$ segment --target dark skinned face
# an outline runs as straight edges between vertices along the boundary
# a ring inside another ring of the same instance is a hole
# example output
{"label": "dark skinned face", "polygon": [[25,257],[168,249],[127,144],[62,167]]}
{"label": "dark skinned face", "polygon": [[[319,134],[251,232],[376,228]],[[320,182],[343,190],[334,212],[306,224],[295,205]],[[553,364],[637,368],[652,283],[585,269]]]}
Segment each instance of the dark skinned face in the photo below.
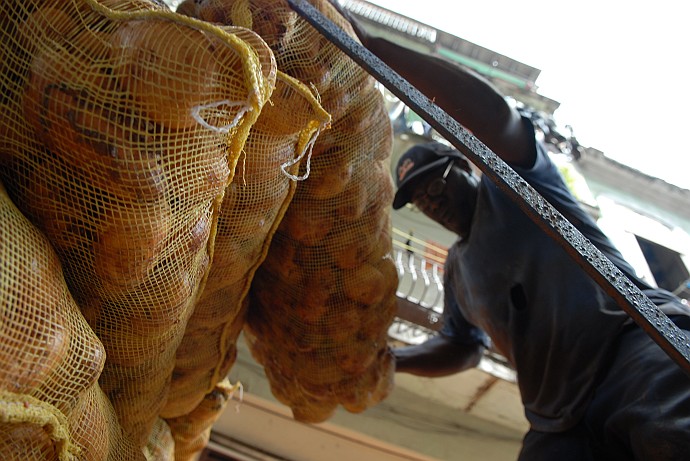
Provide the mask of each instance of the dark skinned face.
{"label": "dark skinned face", "polygon": [[[477,198],[478,180],[471,172],[461,166],[458,162],[454,161],[451,168],[446,172],[446,168],[432,171],[420,178],[414,188],[411,200],[426,216],[435,221],[464,239],[469,235]],[[446,174],[445,181],[441,178]]]}

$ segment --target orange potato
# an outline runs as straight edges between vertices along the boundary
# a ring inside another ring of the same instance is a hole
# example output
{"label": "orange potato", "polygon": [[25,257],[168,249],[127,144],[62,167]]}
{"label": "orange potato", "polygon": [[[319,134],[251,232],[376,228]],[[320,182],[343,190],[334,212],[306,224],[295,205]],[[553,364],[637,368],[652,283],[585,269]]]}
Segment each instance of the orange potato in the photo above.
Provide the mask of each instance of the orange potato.
{"label": "orange potato", "polygon": [[347,227],[328,236],[325,245],[336,266],[342,269],[353,269],[368,261],[375,260],[389,253],[391,244],[390,229],[385,220],[381,221],[375,213],[370,219],[359,221],[357,226]]}
{"label": "orange potato", "polygon": [[4,339],[0,344],[0,389],[18,393],[28,393],[43,384],[64,359],[70,344],[70,335],[65,314],[61,309],[67,292],[59,260],[46,238],[34,228],[9,199],[4,188],[0,184],[0,259],[4,264],[2,288],[0,292],[0,337]]}
{"label": "orange potato", "polygon": [[360,413],[385,399],[390,393],[394,387],[395,362],[391,351],[387,347],[380,350],[374,363],[362,374],[352,378],[345,379],[337,386],[336,391],[340,402],[347,411],[354,413]]}
{"label": "orange potato", "polygon": [[301,283],[304,270],[298,258],[298,253],[299,249],[296,243],[282,236],[278,235],[273,240],[267,257],[261,265],[261,270],[269,273],[289,286]]}
{"label": "orange potato", "polygon": [[386,285],[384,275],[372,264],[366,263],[355,269],[347,271],[343,274],[343,285],[346,296],[354,301],[367,305],[371,305],[380,303],[386,293],[385,289]]}
{"label": "orange potato", "polygon": [[80,29],[79,23],[64,9],[52,6],[43,6],[38,8],[30,13],[25,19],[16,21],[16,34],[17,46],[27,55],[32,56],[36,50],[37,47],[50,41],[58,42],[64,45],[77,37],[83,37],[83,35],[74,33]]}
{"label": "orange potato", "polygon": [[[293,31],[296,20],[295,14],[291,12],[286,3],[279,0],[252,0],[249,5],[252,14],[251,23],[245,23],[242,16],[234,14],[237,8],[233,8],[237,0],[196,0],[197,6],[194,16],[207,21],[222,24],[233,24],[243,27],[250,28],[256,32],[274,49],[278,49],[281,43],[289,37]],[[189,0],[183,3],[192,3]],[[190,9],[186,5],[185,10]]]}
{"label": "orange potato", "polygon": [[231,172],[227,154],[226,147],[218,136],[199,126],[193,128],[165,134],[162,138],[160,144],[162,160],[166,168],[171,186],[187,196],[188,200],[202,203],[213,199],[224,189],[228,186]]}
{"label": "orange potato", "polygon": [[362,180],[356,180],[351,181],[343,193],[336,199],[337,203],[335,213],[340,219],[351,222],[360,219],[369,205],[371,200],[369,188],[369,184]]}
{"label": "orange potato", "polygon": [[3,459],[10,460],[27,460],[31,459],[50,460],[54,460],[58,459],[59,450],[56,442],[51,439],[51,435],[48,430],[40,426],[29,423],[0,423],[0,453],[2,453]]}
{"label": "orange potato", "polygon": [[[241,60],[238,54],[218,39],[197,29],[163,20],[133,20],[122,24],[115,33],[112,42],[120,57],[114,71],[132,96],[141,106],[142,110],[158,124],[175,129],[194,127],[201,120],[212,126],[221,127],[232,123],[234,118],[242,116],[244,110],[249,109],[247,89]],[[210,109],[200,112],[195,118],[195,111],[203,106]],[[219,110],[212,110],[217,103]]]}
{"label": "orange potato", "polygon": [[145,448],[143,451],[146,453],[146,459],[150,460],[171,461],[179,458],[176,458],[175,442],[168,424],[162,418],[157,418],[155,422]]}
{"label": "orange potato", "polygon": [[70,433],[72,440],[81,450],[80,456],[85,460],[107,460],[111,449],[111,444],[109,426],[114,423],[108,419],[112,416],[112,409],[108,410],[106,398],[97,384],[83,394],[78,404],[69,415],[68,420],[70,427]]}
{"label": "orange potato", "polygon": [[151,202],[163,196],[166,186],[160,161],[162,153],[157,146],[153,125],[126,106],[126,100],[121,98],[116,79],[110,75],[110,68],[97,66],[80,55],[63,49],[59,51],[50,50],[39,51],[33,61],[27,87],[23,97],[24,118],[34,130],[39,139],[62,159],[85,173],[98,185],[128,197]]}
{"label": "orange potato", "polygon": [[119,289],[125,288],[130,289],[144,283],[157,263],[163,246],[168,236],[170,221],[170,209],[163,205],[153,208],[142,206],[111,207],[93,245],[95,260],[95,271],[103,284]]}
{"label": "orange potato", "polygon": [[195,0],[184,0],[178,4],[175,11],[176,13],[191,17],[197,17],[197,6],[198,2]]}
{"label": "orange potato", "polygon": [[[63,316],[52,306],[52,312],[39,302],[43,300],[31,299],[25,293],[11,313],[9,308],[2,313],[2,321],[0,325],[0,336],[5,339],[0,347],[0,388],[17,393],[28,393],[44,384],[52,373],[59,367],[67,352],[69,343],[69,334]],[[18,318],[18,313],[23,318]]]}
{"label": "orange potato", "polygon": [[281,222],[281,229],[291,238],[302,244],[310,246],[321,244],[334,226],[335,220],[331,209],[326,206],[319,206],[315,204],[300,203],[299,199],[294,199]]}
{"label": "orange potato", "polygon": [[310,195],[317,199],[328,199],[336,196],[344,191],[351,182],[354,171],[354,167],[349,158],[339,155],[338,151],[331,149],[317,155],[313,162],[312,169],[309,178],[306,179],[304,185],[305,193]]}

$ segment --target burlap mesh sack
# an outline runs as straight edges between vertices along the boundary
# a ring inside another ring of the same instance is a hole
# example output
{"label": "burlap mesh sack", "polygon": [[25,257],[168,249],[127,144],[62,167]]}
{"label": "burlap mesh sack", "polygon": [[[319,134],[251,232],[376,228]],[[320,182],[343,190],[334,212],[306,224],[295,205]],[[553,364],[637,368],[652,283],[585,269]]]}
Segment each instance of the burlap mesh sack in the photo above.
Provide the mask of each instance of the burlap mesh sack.
{"label": "burlap mesh sack", "polygon": [[299,162],[310,157],[314,141],[330,120],[308,88],[279,71],[269,106],[265,106],[250,133],[232,183],[226,191],[217,227],[212,264],[204,291],[197,302],[176,355],[176,362],[168,402],[160,414],[166,418],[180,417],[193,410],[213,387],[226,376],[236,357],[236,342],[244,324],[244,300],[257,266],[263,261],[273,233],[293,195],[295,182],[291,176],[297,174]]}
{"label": "burlap mesh sack", "polygon": [[[93,387],[83,394],[79,405],[68,416],[71,437],[80,450],[76,459],[85,461],[106,460],[118,461],[141,460],[145,459],[140,448],[136,446],[120,425],[114,408],[110,401],[96,382]],[[148,461],[164,461],[166,458],[148,457]]]}
{"label": "burlap mesh sack", "polygon": [[[341,403],[348,411],[361,411],[385,398],[391,388],[394,366],[386,341],[388,327],[394,316],[397,277],[390,254],[391,248],[389,206],[393,191],[388,165],[392,139],[392,132],[381,95],[371,77],[291,10],[283,0],[188,0],[180,5],[180,11],[207,21],[250,28],[262,36],[274,52],[278,69],[315,88],[325,110],[332,115],[332,129],[325,131],[316,142],[310,168],[303,164],[300,171],[307,179],[298,183],[295,195],[274,237],[265,261],[258,269],[251,288],[246,331],[253,355],[263,365],[275,396],[291,408],[296,419],[308,422],[324,421]],[[314,1],[315,6],[345,29],[352,32],[348,23],[325,1]]]}
{"label": "burlap mesh sack", "polygon": [[238,387],[231,385],[226,377],[208,393],[204,397],[194,410],[183,416],[167,420],[173,434],[175,447],[175,461],[191,461],[195,460],[208,443],[212,427],[223,411]]}
{"label": "burlap mesh sack", "polygon": [[124,434],[116,419],[113,409],[97,382],[104,364],[105,354],[103,346],[87,323],[67,288],[58,257],[48,241],[21,213],[9,199],[4,188],[0,184],[0,259],[3,263],[0,279],[0,454],[3,460],[132,460],[143,459],[142,454]]}
{"label": "burlap mesh sack", "polygon": [[147,444],[144,449],[144,453],[147,461],[174,461],[176,449],[174,440],[169,426],[163,419],[158,418],[155,423],[152,430]]}
{"label": "burlap mesh sack", "polygon": [[5,459],[16,461],[25,460],[74,460],[80,450],[70,441],[68,426],[63,414],[50,405],[29,396],[0,391],[0,451]]}
{"label": "burlap mesh sack", "polygon": [[156,2],[119,0],[8,1],[0,5],[2,63],[0,79],[3,92],[1,173],[11,195],[24,214],[43,231],[58,252],[69,288],[88,322],[105,346],[108,358],[99,382],[114,406],[119,421],[140,448],[146,444],[157,417],[166,400],[177,349],[195,301],[208,272],[220,205],[249,132],[274,86],[261,70],[273,66],[271,52],[256,35],[244,30],[241,35],[256,37],[251,44],[229,29],[177,15]]}

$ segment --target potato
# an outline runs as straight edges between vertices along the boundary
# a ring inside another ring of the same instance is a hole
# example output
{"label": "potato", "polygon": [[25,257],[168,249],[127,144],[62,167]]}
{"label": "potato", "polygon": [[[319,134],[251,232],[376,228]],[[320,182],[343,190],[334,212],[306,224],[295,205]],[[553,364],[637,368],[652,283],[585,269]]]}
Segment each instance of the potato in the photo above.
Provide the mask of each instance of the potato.
{"label": "potato", "polygon": [[175,444],[171,431],[167,423],[162,418],[157,418],[153,427],[151,434],[143,451],[145,452],[147,460],[154,461],[173,461],[176,459]]}
{"label": "potato", "polygon": [[18,393],[29,393],[44,384],[66,354],[69,342],[69,333],[65,327],[64,319],[58,311],[50,312],[37,299],[28,299],[24,293],[16,306],[12,306],[13,312],[7,312],[11,309],[3,309],[0,336],[4,339],[0,348],[0,389]]}
{"label": "potato", "polygon": [[298,316],[300,320],[310,325],[316,325],[329,313],[328,304],[329,299],[336,293],[333,286],[326,283],[322,283],[322,278],[314,282],[305,276],[305,285],[302,291],[303,295],[296,304],[293,313]]}
{"label": "potato", "polygon": [[160,144],[163,155],[163,160],[169,175],[169,182],[175,190],[185,191],[188,199],[200,203],[216,197],[219,191],[228,185],[231,172],[226,147],[222,138],[215,135],[209,135],[208,130],[199,126],[195,126],[189,129],[166,134]]}
{"label": "potato", "polygon": [[[236,268],[226,271],[212,264],[202,295],[203,299],[199,300],[195,306],[193,314],[194,328],[216,327],[221,323],[231,321],[237,314],[246,285],[246,272]],[[229,285],[225,284],[226,277],[234,281]],[[241,271],[242,276],[238,275]]]}
{"label": "potato", "polygon": [[337,409],[338,404],[336,401],[324,402],[314,402],[306,398],[301,401],[299,399],[297,403],[291,402],[291,409],[295,420],[305,423],[320,423],[332,417]]}
{"label": "potato", "polygon": [[58,448],[53,440],[47,430],[42,427],[28,423],[19,423],[15,424],[7,423],[0,423],[0,451],[4,460],[13,461],[22,461],[31,459],[48,460],[54,460],[58,459]]}
{"label": "potato", "polygon": [[190,214],[186,220],[177,224],[176,228],[172,228],[170,234],[170,241],[175,243],[177,253],[174,257],[182,258],[186,261],[193,258],[201,252],[205,253],[208,251],[209,241],[214,221],[214,216],[210,210],[204,210],[197,214]]}
{"label": "potato", "polygon": [[197,17],[197,0],[184,0],[178,4],[175,11],[176,13],[191,17]]}
{"label": "potato", "polygon": [[223,234],[230,236],[240,241],[248,240],[256,236],[267,236],[273,226],[278,211],[277,209],[281,202],[270,204],[266,202],[266,205],[247,208],[242,207],[229,210],[224,207],[222,211],[222,221],[228,225],[223,228]]}
{"label": "potato", "polygon": [[166,400],[172,371],[172,362],[164,357],[160,357],[155,366],[133,366],[111,363],[105,368],[99,384],[106,395],[112,403],[119,421],[125,433],[137,447],[144,447],[153,428],[156,423],[156,416]]}
{"label": "potato", "polygon": [[[252,129],[252,133],[245,148],[246,155],[239,159],[235,169],[235,181],[250,186],[254,185],[257,194],[265,194],[271,191],[266,187],[271,184],[270,188],[279,187],[281,182],[286,178],[281,166],[292,160],[295,154],[295,141],[292,137],[283,135],[282,139],[270,131],[271,127],[266,131],[261,132],[258,126],[263,118],[263,109],[262,115]],[[282,115],[289,117],[286,113]],[[277,204],[283,202],[278,200]]]}
{"label": "potato", "polygon": [[23,20],[16,21],[16,34],[17,46],[25,53],[29,56],[32,56],[36,50],[37,44],[53,41],[58,43],[65,44],[74,39],[75,32],[79,30],[79,23],[68,14],[68,12],[60,8],[46,5],[38,8],[32,12]]}
{"label": "potato", "polygon": [[330,149],[322,153],[319,153],[314,160],[313,167],[310,175],[304,184],[304,188],[308,190],[308,194],[316,199],[328,199],[336,196],[342,193],[350,183],[352,179],[354,170],[354,166],[349,156],[345,156],[339,155],[338,151],[334,149]]}
{"label": "potato", "polygon": [[360,221],[357,226],[342,229],[329,235],[325,242],[327,250],[337,267],[343,269],[353,269],[368,261],[375,260],[390,252],[390,230],[385,221],[380,223],[378,217],[375,213],[368,221]]}
{"label": "potato", "polygon": [[301,204],[299,200],[293,200],[281,223],[282,230],[291,238],[300,243],[309,246],[313,246],[322,243],[326,237],[336,224],[334,217],[333,211],[326,206],[322,207],[304,204]]}
{"label": "potato", "polygon": [[[190,128],[202,120],[210,126],[221,127],[235,123],[235,118],[241,118],[245,110],[251,109],[247,97],[247,86],[239,54],[211,35],[190,27],[163,20],[133,20],[122,24],[115,33],[113,39],[113,48],[118,51],[120,58],[114,72],[132,96],[141,106],[144,112],[158,124],[175,129]],[[219,105],[217,110],[213,110],[214,105]]]}
{"label": "potato", "polygon": [[113,205],[107,212],[106,220],[98,232],[93,247],[95,258],[95,271],[104,285],[119,289],[130,289],[138,286],[145,282],[152,270],[158,262],[157,258],[167,238],[170,227],[170,209],[164,204],[154,208],[137,205],[123,206],[117,207]]}
{"label": "potato", "polygon": [[208,442],[212,425],[220,416],[235,391],[235,387],[231,386],[227,377],[208,392],[190,413],[179,417],[166,420],[170,427],[175,441],[175,455],[177,460],[189,460],[194,459],[196,454],[202,450]]}
{"label": "potato", "polygon": [[375,404],[385,399],[393,389],[394,385],[395,363],[393,355],[389,348],[385,348],[380,350],[375,362],[361,375],[354,378],[343,380],[336,389],[338,396],[343,407],[348,411],[354,413],[360,413]]}
{"label": "potato", "polygon": [[[251,18],[248,18],[237,12],[238,8],[232,8],[237,4],[237,0],[195,0],[197,5],[194,14],[189,14],[206,21],[223,24],[232,24],[243,27],[250,28],[256,32],[274,49],[278,49],[283,46],[285,40],[289,38],[294,28],[297,16],[288,9],[286,3],[279,0],[250,1]],[[190,7],[186,6],[182,10],[190,10]],[[193,3],[188,0],[182,3]]]}
{"label": "potato", "polygon": [[200,429],[204,430],[210,427],[220,415],[225,406],[232,396],[236,388],[230,384],[228,378],[224,378],[221,382],[214,386],[212,390],[204,396],[201,402],[188,414],[178,418],[168,419],[169,424],[175,433],[176,439],[181,441],[194,439],[198,433]]}
{"label": "potato", "polygon": [[262,263],[261,269],[277,277],[289,286],[300,283],[303,275],[303,269],[298,258],[299,254],[299,248],[294,242],[280,235],[276,235],[273,240],[269,251],[271,255]]}
{"label": "potato", "polygon": [[24,116],[41,141],[61,158],[87,175],[98,185],[126,197],[148,202],[162,198],[167,186],[160,163],[162,151],[156,147],[156,134],[152,125],[144,118],[127,107],[125,99],[121,99],[115,78],[110,75],[111,68],[95,64],[81,55],[62,49],[58,50],[40,50],[33,61],[27,87],[23,97]]}
{"label": "potato", "polygon": [[97,384],[82,395],[79,403],[68,416],[68,421],[72,440],[81,450],[81,459],[92,461],[107,461],[111,448],[111,444],[109,429],[111,424],[117,424],[109,419],[114,416],[111,409],[106,407],[105,396]]}
{"label": "potato", "polygon": [[342,194],[337,200],[336,213],[339,217],[346,221],[355,221],[361,218],[370,203],[370,197],[369,182],[364,180],[357,178],[348,184],[348,186]]}
{"label": "potato", "polygon": [[[193,276],[183,270],[175,274],[170,274],[170,279],[165,283],[148,283],[138,292],[130,296],[124,296],[118,299],[100,299],[93,297],[81,303],[82,312],[91,326],[105,338],[115,335],[124,335],[126,340],[130,337],[134,338],[131,345],[139,344],[144,348],[147,340],[154,344],[159,341],[167,342],[183,328],[191,312],[195,286],[199,283]],[[118,353],[112,350],[108,356],[113,360],[117,360]],[[145,351],[158,355],[158,351]],[[152,291],[158,287],[161,291]]]}
{"label": "potato", "polygon": [[67,290],[63,278],[59,260],[47,240],[26,219],[10,200],[4,188],[0,184],[0,257],[4,267],[0,285],[0,336],[3,340],[0,345],[0,389],[18,393],[28,393],[40,386],[56,368],[67,352],[70,341],[70,332],[67,328],[67,319],[62,308]]}

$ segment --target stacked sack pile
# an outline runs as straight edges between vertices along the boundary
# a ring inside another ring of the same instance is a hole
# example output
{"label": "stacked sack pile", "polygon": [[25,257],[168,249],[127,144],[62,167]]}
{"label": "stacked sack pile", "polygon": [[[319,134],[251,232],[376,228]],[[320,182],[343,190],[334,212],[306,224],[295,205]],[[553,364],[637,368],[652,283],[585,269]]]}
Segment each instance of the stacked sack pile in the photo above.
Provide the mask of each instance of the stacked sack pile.
{"label": "stacked sack pile", "polygon": [[[393,363],[386,344],[386,333],[394,312],[397,277],[389,255],[391,245],[388,206],[393,192],[387,164],[392,135],[381,97],[372,79],[296,16],[283,1],[185,2],[175,14],[159,0],[6,0],[0,7],[0,178],[8,190],[0,196],[0,255],[13,266],[0,272],[0,451],[5,459],[192,460],[206,444],[211,427],[234,391],[225,378],[235,359],[237,337],[245,327],[254,356],[264,365],[275,395],[302,421],[324,421],[340,403],[349,411],[360,411],[384,398],[392,386]],[[328,5],[317,3],[324,12],[346,25]]]}
{"label": "stacked sack pile", "polygon": [[0,455],[3,460],[145,460],[143,454],[124,433],[115,416],[113,407],[99,385],[98,379],[104,366],[105,354],[103,345],[85,320],[66,285],[57,254],[45,236],[25,218],[10,200],[4,187],[0,186],[0,257],[3,263],[2,282],[0,293],[0,422]]}
{"label": "stacked sack pile", "polygon": [[[1,177],[13,202],[50,242],[81,318],[104,352],[105,363],[89,359],[75,347],[53,351],[58,356],[74,354],[84,362],[62,372],[61,392],[68,396],[81,379],[99,380],[95,391],[75,390],[85,409],[99,416],[103,424],[90,428],[85,420],[79,422],[110,442],[107,427],[120,428],[124,437],[135,449],[134,457],[119,449],[102,456],[92,456],[82,449],[74,459],[153,459],[172,459],[174,448],[170,428],[161,416],[171,384],[177,349],[208,274],[222,201],[251,128],[271,94],[275,83],[275,63],[270,50],[256,34],[243,29],[238,33],[175,14],[163,4],[144,0],[43,0],[27,1],[11,0],[0,6],[2,26],[2,116]],[[79,438],[79,430],[70,426],[63,443],[55,441],[55,446],[69,446]],[[14,443],[16,429],[9,418],[0,439]],[[3,315],[15,315],[29,308],[17,303],[3,307]],[[72,341],[93,349],[88,335],[75,332]],[[41,403],[55,405],[68,420],[74,409],[57,405],[40,395]],[[18,332],[6,331],[2,337],[2,344]],[[2,294],[12,290],[3,277]],[[33,459],[31,450],[15,459]],[[31,388],[12,392],[33,396]],[[46,381],[37,379],[34,386],[40,390]],[[3,412],[12,400],[2,400]]]}
{"label": "stacked sack pile", "polygon": [[[389,170],[392,133],[382,96],[373,78],[302,19],[282,0],[185,0],[177,11],[211,22],[251,28],[265,40],[274,52],[278,69],[315,88],[323,107],[332,117],[331,129],[324,131],[314,144],[312,161],[301,165],[301,173],[309,178],[298,184],[294,197],[272,240],[272,245],[252,284],[245,331],[254,357],[263,365],[274,395],[291,408],[295,419],[305,422],[319,422],[328,419],[340,404],[350,412],[360,412],[386,397],[393,386],[394,363],[386,341],[388,328],[396,312],[395,295],[398,279],[391,256],[390,207],[393,191]],[[313,4],[330,19],[355,36],[349,25],[326,0],[314,0]]]}
{"label": "stacked sack pile", "polygon": [[278,72],[270,106],[266,105],[251,130],[232,182],[225,192],[216,232],[213,260],[204,290],[197,302],[176,355],[175,367],[168,402],[161,412],[172,429],[178,455],[182,446],[199,446],[198,437],[209,435],[211,421],[203,419],[201,415],[217,417],[217,413],[209,413],[204,409],[210,401],[217,401],[225,387],[220,385],[234,363],[237,352],[236,343],[245,323],[247,294],[250,288],[254,273],[265,257],[272,237],[294,195],[296,182],[292,176],[296,174],[300,160],[311,155],[314,141],[330,119],[307,87],[282,72]]}

